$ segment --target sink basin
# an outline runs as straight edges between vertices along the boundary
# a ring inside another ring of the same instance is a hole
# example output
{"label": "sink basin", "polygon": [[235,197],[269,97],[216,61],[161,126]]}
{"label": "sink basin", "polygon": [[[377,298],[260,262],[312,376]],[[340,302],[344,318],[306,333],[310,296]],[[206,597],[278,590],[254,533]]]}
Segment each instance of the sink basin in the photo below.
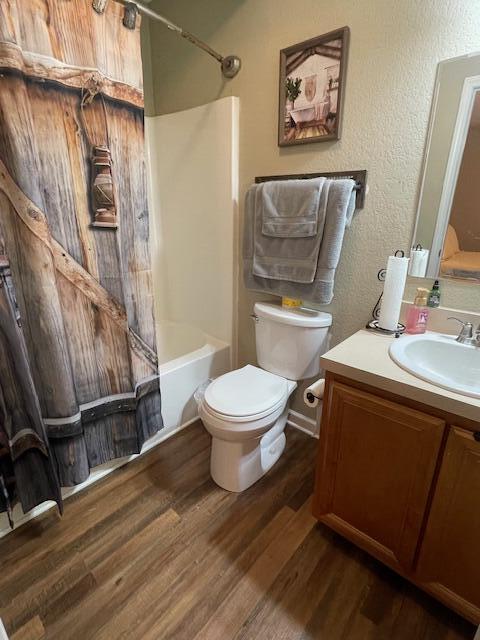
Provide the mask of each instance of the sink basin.
{"label": "sink basin", "polygon": [[403,336],[393,342],[389,349],[390,356],[396,364],[415,376],[435,385],[466,396],[480,398],[480,348],[456,342],[455,337],[441,334],[425,334],[421,335]]}

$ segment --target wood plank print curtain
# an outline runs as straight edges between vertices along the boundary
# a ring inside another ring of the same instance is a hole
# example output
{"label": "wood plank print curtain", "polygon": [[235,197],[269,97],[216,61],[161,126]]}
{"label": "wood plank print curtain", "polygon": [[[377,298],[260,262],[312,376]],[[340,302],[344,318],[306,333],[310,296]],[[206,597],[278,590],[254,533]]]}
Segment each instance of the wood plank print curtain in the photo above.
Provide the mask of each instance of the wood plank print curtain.
{"label": "wood plank print curtain", "polygon": [[[13,354],[16,366],[0,367],[0,510],[6,510],[8,500],[19,498],[25,510],[49,498],[60,501],[58,486],[70,486],[86,480],[92,467],[114,458],[139,452],[144,442],[162,427],[160,396],[155,340],[144,157],[143,96],[139,25],[132,31],[122,26],[123,6],[111,0],[103,13],[96,13],[90,0],[0,0],[0,261],[11,282],[0,291],[0,354]],[[24,361],[17,353],[24,343]]]}

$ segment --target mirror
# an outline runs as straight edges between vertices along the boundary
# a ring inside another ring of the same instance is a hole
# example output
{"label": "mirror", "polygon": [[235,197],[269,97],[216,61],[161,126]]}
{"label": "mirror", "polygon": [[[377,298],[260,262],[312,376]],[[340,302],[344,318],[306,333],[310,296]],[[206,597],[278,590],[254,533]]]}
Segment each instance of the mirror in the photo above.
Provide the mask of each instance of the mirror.
{"label": "mirror", "polygon": [[480,283],[480,201],[477,195],[477,182],[480,178],[480,53],[440,62],[437,75],[417,219],[412,245],[410,275],[434,278],[451,278]]}

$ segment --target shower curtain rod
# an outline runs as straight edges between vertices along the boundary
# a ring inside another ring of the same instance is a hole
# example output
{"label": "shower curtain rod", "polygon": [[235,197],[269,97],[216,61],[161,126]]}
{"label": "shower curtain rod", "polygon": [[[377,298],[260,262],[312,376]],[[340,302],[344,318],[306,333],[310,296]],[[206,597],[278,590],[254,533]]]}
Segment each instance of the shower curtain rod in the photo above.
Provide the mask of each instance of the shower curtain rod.
{"label": "shower curtain rod", "polygon": [[123,4],[128,8],[134,8],[140,13],[152,19],[160,22],[168,28],[187,40],[207,53],[214,58],[220,63],[223,76],[230,79],[236,76],[241,67],[241,59],[237,56],[233,55],[223,56],[213,49],[207,44],[192,34],[163,16],[141,3],[136,1],[126,0],[116,0]]}

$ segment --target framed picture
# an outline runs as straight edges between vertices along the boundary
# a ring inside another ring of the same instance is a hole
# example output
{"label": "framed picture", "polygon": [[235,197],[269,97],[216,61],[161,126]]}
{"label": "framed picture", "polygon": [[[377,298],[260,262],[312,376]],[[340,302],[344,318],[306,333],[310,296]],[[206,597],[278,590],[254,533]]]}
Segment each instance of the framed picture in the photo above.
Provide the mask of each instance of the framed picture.
{"label": "framed picture", "polygon": [[280,55],[280,76],[278,142],[279,146],[286,146],[340,139],[341,123],[350,28],[345,27],[281,50]]}

